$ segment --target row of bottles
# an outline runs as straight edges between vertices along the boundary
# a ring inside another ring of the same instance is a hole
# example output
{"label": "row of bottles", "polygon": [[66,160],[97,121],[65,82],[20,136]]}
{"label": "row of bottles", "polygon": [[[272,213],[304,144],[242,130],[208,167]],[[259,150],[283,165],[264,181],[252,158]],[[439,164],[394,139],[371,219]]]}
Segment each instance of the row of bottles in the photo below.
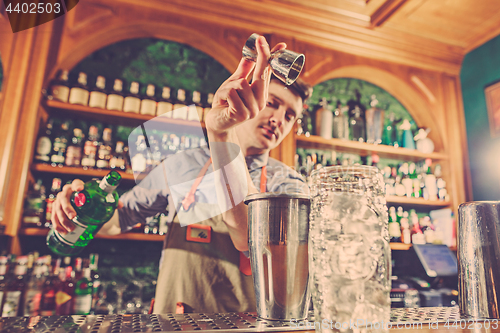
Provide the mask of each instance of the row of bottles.
{"label": "row of bottles", "polygon": [[334,104],[328,103],[327,98],[322,98],[318,106],[313,107],[313,112],[305,112],[299,124],[297,135],[317,135],[327,139],[335,138],[375,144],[382,144],[411,149],[417,149],[424,153],[431,153],[434,149],[434,144],[427,136],[429,131],[424,129],[419,129],[418,133],[413,133],[410,120],[406,119],[395,119],[395,115],[391,113],[385,118],[385,111],[378,106],[378,102],[375,95],[371,95],[372,99],[370,105],[367,109],[358,103],[350,103],[351,105],[342,105],[340,100],[334,100]]}
{"label": "row of bottles", "polygon": [[26,316],[79,315],[94,313],[98,306],[100,287],[100,277],[98,271],[98,254],[91,254],[89,259],[64,257],[63,259],[46,256],[41,257],[35,252],[25,256],[0,256],[0,313],[2,317]]}
{"label": "row of bottles", "polygon": [[89,84],[87,74],[79,71],[76,82],[70,83],[68,70],[61,70],[56,78],[51,82],[47,98],[62,102],[119,111],[155,116],[164,115],[169,118],[197,121],[203,121],[203,114],[211,109],[214,93],[202,94],[197,91],[188,92],[184,89],[173,90],[166,85],[160,89],[153,84],[142,85],[137,81],[130,81],[127,91],[124,91],[125,80],[121,79],[108,80],[103,76],[97,76],[93,84]]}
{"label": "row of bottles", "polygon": [[446,183],[442,177],[442,168],[440,164],[434,164],[434,171],[432,168],[432,160],[428,159],[415,163],[402,162],[391,160],[381,160],[378,155],[374,154],[368,157],[351,154],[344,154],[331,151],[298,148],[295,157],[295,169],[308,180],[313,171],[324,166],[343,165],[369,165],[376,166],[382,171],[386,187],[386,195],[395,196],[417,198],[434,201],[438,200],[445,201],[450,201],[448,192],[446,188]]}
{"label": "row of bottles", "polygon": [[[451,210],[447,209],[431,211],[429,215],[423,215],[419,216],[415,210],[405,211],[402,206],[397,207],[391,206],[389,209],[389,219],[388,230],[391,242],[400,242],[406,244],[445,244],[449,246],[456,246],[455,222]],[[443,220],[443,215],[449,214],[447,218]],[[444,223],[445,220],[451,223]]]}
{"label": "row of bottles", "polygon": [[[37,141],[34,159],[35,163],[51,164],[53,166],[64,166],[103,169],[115,169],[131,173],[133,171],[143,172],[151,170],[169,155],[186,149],[195,148],[206,145],[206,138],[192,135],[180,135],[173,133],[155,131],[147,138],[143,135],[136,136],[133,149],[133,156],[129,154],[129,147],[124,140],[117,140],[113,135],[113,126],[107,126],[101,129],[93,123],[89,126],[83,122],[75,122],[70,119],[58,119],[50,118],[44,127],[40,129]],[[88,128],[88,134],[84,135],[84,128]]]}

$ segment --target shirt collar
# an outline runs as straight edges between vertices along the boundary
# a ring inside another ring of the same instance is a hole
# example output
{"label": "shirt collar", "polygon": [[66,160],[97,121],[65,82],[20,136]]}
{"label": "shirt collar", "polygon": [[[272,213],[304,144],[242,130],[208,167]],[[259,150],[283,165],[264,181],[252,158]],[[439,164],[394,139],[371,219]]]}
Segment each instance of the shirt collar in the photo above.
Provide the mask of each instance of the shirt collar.
{"label": "shirt collar", "polygon": [[269,157],[269,152],[265,152],[267,153],[256,155],[250,155],[245,157],[245,158],[248,168],[250,171],[254,169],[261,168],[266,165],[267,165]]}

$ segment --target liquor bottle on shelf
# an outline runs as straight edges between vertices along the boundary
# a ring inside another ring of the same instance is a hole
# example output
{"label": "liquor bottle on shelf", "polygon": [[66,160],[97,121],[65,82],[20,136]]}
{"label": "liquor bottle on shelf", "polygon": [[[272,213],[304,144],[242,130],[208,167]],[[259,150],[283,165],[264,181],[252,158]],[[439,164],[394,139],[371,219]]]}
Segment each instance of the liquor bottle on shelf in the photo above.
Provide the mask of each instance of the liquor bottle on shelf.
{"label": "liquor bottle on shelf", "polygon": [[389,209],[389,215],[388,230],[390,238],[390,242],[401,242],[401,226],[397,219],[395,206],[391,206]]}
{"label": "liquor bottle on shelf", "polygon": [[36,146],[34,159],[35,163],[43,163],[47,164],[50,163],[50,155],[52,151],[52,133],[53,129],[54,121],[53,119],[49,119],[45,127],[41,127],[39,133]]}
{"label": "liquor bottle on shelf", "polygon": [[123,111],[126,112],[137,113],[137,115],[140,111],[141,103],[141,99],[139,95],[140,87],[140,86],[139,82],[133,81],[132,81],[130,85],[129,91],[125,98],[124,97]]}
{"label": "liquor bottle on shelf", "polygon": [[430,159],[426,159],[425,161],[426,167],[426,171],[424,181],[425,185],[424,192],[424,199],[434,201],[438,200],[438,194],[437,181],[435,176],[432,172],[431,170],[432,160]]}
{"label": "liquor bottle on shelf", "polygon": [[0,256],[0,315],[1,313],[1,308],[3,301],[3,296],[5,292],[6,283],[7,281],[8,261],[8,257],[6,256]]}
{"label": "liquor bottle on shelf", "polygon": [[36,183],[33,185],[33,189],[28,192],[26,197],[22,220],[24,228],[35,227],[43,227],[45,222],[45,198],[46,200],[45,188],[42,184],[42,180],[38,179]]}
{"label": "liquor bottle on shelf", "polygon": [[157,108],[157,115],[161,115],[165,114],[166,117],[171,118],[172,116],[173,105],[171,95],[171,88],[165,85],[162,89],[161,99],[158,101]]}
{"label": "liquor bottle on shelf", "polygon": [[110,110],[121,111],[123,110],[124,99],[123,92],[123,81],[120,79],[115,79],[114,81],[113,88],[109,93],[107,97],[106,108],[106,109]]}
{"label": "liquor bottle on shelf", "polygon": [[166,212],[162,212],[159,217],[159,222],[158,233],[159,235],[163,235],[167,233],[169,224],[168,214]]}
{"label": "liquor bottle on shelf", "polygon": [[155,95],[155,85],[151,84],[148,84],[146,90],[145,96],[143,98],[141,102],[140,110],[140,114],[155,116],[156,115],[157,101]]}
{"label": "liquor bottle on shelf", "polygon": [[72,232],[62,235],[52,227],[47,236],[47,244],[54,253],[61,255],[74,255],[78,253],[92,240],[103,224],[110,220],[118,204],[118,194],[115,189],[119,184],[121,180],[121,175],[115,171],[111,171],[100,181],[94,180],[86,182],[82,191],[73,192],[70,198],[71,204],[75,210],[77,215],[72,221],[75,228]]}
{"label": "liquor bottle on shelf", "polygon": [[57,194],[57,193],[61,191],[61,179],[59,178],[53,178],[52,183],[51,189],[46,199],[45,223],[44,226],[50,228],[52,225],[51,221],[52,213],[52,205],[56,198]]}
{"label": "liquor bottle on shelf", "polygon": [[81,167],[82,151],[82,147],[83,133],[80,128],[73,128],[73,136],[67,148],[65,163],[66,166],[77,167]]}
{"label": "liquor bottle on shelf", "polygon": [[384,122],[384,110],[378,107],[378,101],[375,95],[372,95],[369,109],[365,111],[366,129],[366,143],[378,144],[382,143],[382,138]]}
{"label": "liquor bottle on shelf", "polygon": [[161,142],[162,157],[163,159],[167,157],[167,156],[171,154],[170,149],[170,134],[168,133],[163,133],[162,139]]}
{"label": "liquor bottle on shelf", "polygon": [[36,316],[40,315],[40,304],[42,296],[43,288],[44,283],[46,278],[45,271],[46,267],[44,263],[46,259],[45,257],[40,257],[36,259],[34,269],[31,278],[27,284],[25,293],[24,302],[24,310],[23,312],[24,316]]}
{"label": "liquor bottle on shelf", "polygon": [[413,195],[413,180],[410,178],[409,173],[409,164],[407,163],[403,163],[400,168],[401,172],[403,175],[401,182],[402,184],[405,188],[405,196],[411,198]]}
{"label": "liquor bottle on shelf", "polygon": [[187,118],[186,96],[186,91],[183,89],[178,89],[177,92],[176,99],[175,103],[173,107],[173,113],[172,118],[177,119],[181,119],[186,120]]}
{"label": "liquor bottle on shelf", "polygon": [[415,149],[415,145],[414,136],[411,130],[411,125],[408,119],[404,119],[402,124],[398,128],[402,131],[401,146],[404,148],[411,149]]}
{"label": "liquor bottle on shelf", "polygon": [[76,84],[71,88],[69,96],[69,103],[73,104],[77,104],[87,106],[89,97],[89,90],[87,84],[87,74],[81,71],[78,75],[78,79]]}
{"label": "liquor bottle on shelf", "polygon": [[60,257],[52,261],[52,256],[46,256],[46,260],[47,270],[46,277],[43,286],[42,297],[40,303],[40,316],[52,316],[56,314],[56,294],[59,288],[61,282],[58,276],[61,261]]}
{"label": "liquor bottle on shelf", "polygon": [[412,197],[418,198],[422,197],[420,180],[417,174],[417,168],[415,163],[410,163],[409,166],[409,174],[410,178],[412,181],[413,190]]}
{"label": "liquor bottle on shelf", "polygon": [[408,212],[405,211],[403,214],[403,218],[401,220],[401,242],[405,244],[411,244],[411,233],[409,221],[408,215],[409,216]]}
{"label": "liquor bottle on shelf", "polygon": [[351,139],[354,141],[365,142],[365,123],[361,113],[363,111],[356,105],[353,111],[353,117],[351,117],[350,122],[350,129]]}
{"label": "liquor bottle on shelf", "polygon": [[25,286],[25,276],[27,269],[28,256],[20,256],[17,257],[14,269],[9,269],[6,279],[5,291],[4,292],[2,304],[0,305],[1,311],[1,317],[12,317],[21,316],[24,308],[23,302]]}
{"label": "liquor bottle on shelf", "polygon": [[58,72],[57,78],[51,81],[50,88],[49,99],[51,99],[67,103],[69,98],[70,90],[68,78],[68,70],[62,70]]}
{"label": "liquor bottle on shelf", "polygon": [[59,129],[53,140],[52,151],[50,158],[51,165],[55,167],[56,166],[63,167],[65,162],[67,146],[68,146],[69,134],[70,121],[67,120],[62,121]]}
{"label": "liquor bottle on shelf", "polygon": [[203,107],[203,119],[202,119],[204,122],[204,118],[207,113],[211,110],[214,97],[214,93],[208,93],[206,99],[206,100]]}
{"label": "liquor bottle on shelf", "polygon": [[320,136],[326,139],[331,139],[333,130],[332,128],[333,122],[333,113],[330,106],[327,101],[326,98],[322,98],[321,102],[319,104],[319,108],[316,109],[315,114],[315,134]]}
{"label": "liquor bottle on shelf", "polygon": [[193,121],[197,121],[201,122],[203,118],[203,108],[201,102],[201,96],[200,92],[196,91],[193,91],[192,94],[191,100],[192,104],[189,107],[187,118],[187,120]]}
{"label": "liquor bottle on shelf", "polygon": [[102,142],[99,146],[97,153],[96,168],[101,169],[105,169],[109,168],[109,163],[112,156],[112,130],[109,128],[104,128],[102,138]]}
{"label": "liquor bottle on shelf", "polygon": [[191,148],[199,148],[200,146],[200,138],[196,136],[192,136],[194,137],[191,137]]}
{"label": "liquor bottle on shelf", "polygon": [[99,255],[96,253],[92,253],[89,257],[90,260],[89,267],[91,271],[90,273],[92,286],[92,296],[91,311],[94,312],[96,308],[101,290],[101,285],[100,276],[98,270],[98,261]]}
{"label": "liquor bottle on shelf", "polygon": [[109,168],[112,169],[120,170],[124,171],[125,169],[125,162],[126,160],[124,154],[124,143],[121,141],[117,141],[116,144],[115,150],[111,157],[109,161]]}
{"label": "liquor bottle on shelf", "polygon": [[387,125],[385,127],[383,132],[382,143],[382,144],[387,145],[398,147],[399,147],[397,124],[400,120],[395,120],[395,116],[394,113],[389,113]]}
{"label": "liquor bottle on shelf", "polygon": [[147,148],[145,140],[145,138],[142,134],[137,137],[136,144],[135,142],[136,147],[134,156],[131,156],[131,162],[134,173],[142,173],[147,171]]}
{"label": "liquor bottle on shelf", "polygon": [[159,216],[160,214],[159,213],[155,215],[155,216],[147,218],[146,221],[143,232],[146,234],[158,234],[159,222]]}
{"label": "liquor bottle on shelf", "polygon": [[152,158],[151,165],[151,169],[155,168],[157,166],[161,163],[162,159],[162,153],[161,151],[159,142],[156,140],[155,136],[151,135],[149,141],[151,153],[151,160]]}
{"label": "liquor bottle on shelf", "polygon": [[180,148],[178,148],[182,151],[186,150],[191,148],[191,140],[190,136],[186,136],[184,135],[180,137]]}
{"label": "liquor bottle on shelf", "polygon": [[336,107],[333,114],[332,127],[332,137],[347,140],[349,140],[349,121],[347,112],[347,108],[343,107],[341,101],[338,99]]}
{"label": "liquor bottle on shelf", "polygon": [[79,315],[86,315],[90,314],[91,309],[92,305],[92,291],[93,291],[91,279],[91,273],[89,267],[82,268],[82,273],[80,278],[76,279],[75,284],[75,295],[74,314]]}
{"label": "liquor bottle on shelf", "polygon": [[95,85],[91,91],[90,94],[88,105],[91,107],[105,108],[106,107],[106,103],[107,95],[105,88],[106,88],[106,81],[104,76],[103,76],[98,75],[96,79]]}
{"label": "liquor bottle on shelf", "polygon": [[74,305],[75,293],[74,274],[71,264],[70,266],[71,260],[69,256],[64,258],[65,267],[60,267],[60,273],[61,283],[59,289],[56,293],[56,315],[69,315],[73,313]]}
{"label": "liquor bottle on shelf", "polygon": [[97,126],[91,125],[89,128],[89,132],[87,140],[85,142],[83,149],[83,156],[81,160],[81,166],[85,169],[94,168],[96,164],[97,154],[97,150],[100,145],[98,139],[98,135],[99,135]]}
{"label": "liquor bottle on shelf", "polygon": [[126,145],[124,145],[123,152],[123,154],[125,162],[125,172],[131,174],[133,173],[129,151],[129,147]]}
{"label": "liquor bottle on shelf", "polygon": [[393,167],[392,170],[392,178],[393,176],[395,180],[394,187],[394,192],[396,196],[400,196],[402,197],[406,195],[406,187],[402,184],[403,175],[400,168]]}

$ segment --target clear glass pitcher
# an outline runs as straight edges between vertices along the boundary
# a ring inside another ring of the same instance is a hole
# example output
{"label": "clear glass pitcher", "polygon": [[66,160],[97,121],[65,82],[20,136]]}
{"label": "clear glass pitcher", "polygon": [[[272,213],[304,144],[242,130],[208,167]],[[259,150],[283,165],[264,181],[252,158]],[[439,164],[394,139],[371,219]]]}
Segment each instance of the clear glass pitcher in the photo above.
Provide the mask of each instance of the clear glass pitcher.
{"label": "clear glass pitcher", "polygon": [[309,253],[310,257],[311,292],[315,311],[315,327],[317,332],[352,332],[358,329],[362,332],[379,331],[385,329],[390,318],[391,258],[388,230],[388,218],[383,177],[377,167],[363,166],[334,166],[320,169],[312,173]]}

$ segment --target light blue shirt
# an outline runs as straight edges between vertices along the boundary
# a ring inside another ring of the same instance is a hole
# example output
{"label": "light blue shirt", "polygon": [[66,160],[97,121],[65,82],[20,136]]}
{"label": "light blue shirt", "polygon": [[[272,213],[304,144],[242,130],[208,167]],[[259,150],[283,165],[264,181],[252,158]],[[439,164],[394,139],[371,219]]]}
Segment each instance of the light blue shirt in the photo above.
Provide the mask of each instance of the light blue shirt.
{"label": "light blue shirt", "polygon": [[[170,156],[154,169],[137,185],[129,191],[122,195],[120,199],[124,204],[123,208],[118,209],[120,226],[123,233],[128,231],[137,223],[145,223],[148,218],[166,210],[169,204],[172,205],[170,184],[175,184],[176,196],[183,198],[190,190],[192,182],[199,174],[204,165],[210,158],[210,150],[206,147],[188,150]],[[267,192],[292,194],[293,193],[309,194],[309,188],[300,174],[280,161],[269,157],[267,153],[260,155],[253,155],[245,157],[250,176],[255,187],[260,190],[262,167],[266,164],[267,180],[266,186]],[[217,204],[217,198],[212,177],[203,177],[195,193],[195,202]],[[206,175],[213,173],[213,168],[209,166]],[[169,177],[168,184],[166,177],[167,173]]]}

